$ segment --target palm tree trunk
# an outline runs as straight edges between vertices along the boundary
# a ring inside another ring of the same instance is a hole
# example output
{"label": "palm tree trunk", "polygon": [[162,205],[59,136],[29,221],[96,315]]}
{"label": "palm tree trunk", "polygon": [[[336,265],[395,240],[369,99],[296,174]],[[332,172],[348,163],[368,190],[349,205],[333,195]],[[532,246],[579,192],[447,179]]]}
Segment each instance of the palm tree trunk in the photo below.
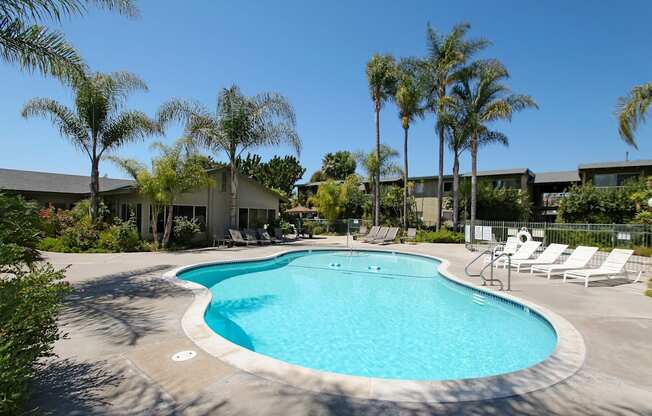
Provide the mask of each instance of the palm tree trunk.
{"label": "palm tree trunk", "polygon": [[407,230],[408,218],[407,220],[408,214],[407,204],[408,192],[408,132],[409,126],[404,128],[404,172],[403,177],[404,181],[403,198],[403,228]]}
{"label": "palm tree trunk", "polygon": [[376,98],[375,103],[375,116],[376,138],[376,148],[377,168],[375,173],[374,200],[374,225],[379,225],[380,206],[379,202],[380,198],[380,132],[379,116],[380,110],[380,98]]}
{"label": "palm tree trunk", "polygon": [[459,166],[459,155],[456,151],[454,155],[453,172],[453,225],[456,232],[459,228]]}
{"label": "palm tree trunk", "polygon": [[93,223],[95,223],[97,219],[99,208],[99,159],[95,154],[92,159],[92,166],[90,182],[90,216]]}
{"label": "palm tree trunk", "polygon": [[167,218],[165,224],[162,245],[163,248],[167,247],[171,236],[173,221],[173,205],[169,205],[168,208]]}
{"label": "palm tree trunk", "polygon": [[154,208],[153,204],[151,207],[152,211],[152,220],[151,224],[152,230],[152,234],[155,248],[158,248],[158,216],[160,212],[160,208],[158,207]]}
{"label": "palm tree trunk", "polygon": [[471,147],[471,205],[470,215],[471,219],[471,227],[473,230],[474,223],[476,219],[477,199],[477,156],[478,138],[476,133],[474,133],[472,138]]}
{"label": "palm tree trunk", "polygon": [[235,163],[235,156],[231,158],[230,167],[230,186],[229,209],[229,222],[231,228],[236,228],[237,220],[237,188],[238,184],[237,175],[237,171]]}
{"label": "palm tree trunk", "polygon": [[437,197],[437,230],[441,230],[442,214],[443,183],[444,159],[444,130],[443,125],[438,125],[439,147],[439,162],[438,178]]}

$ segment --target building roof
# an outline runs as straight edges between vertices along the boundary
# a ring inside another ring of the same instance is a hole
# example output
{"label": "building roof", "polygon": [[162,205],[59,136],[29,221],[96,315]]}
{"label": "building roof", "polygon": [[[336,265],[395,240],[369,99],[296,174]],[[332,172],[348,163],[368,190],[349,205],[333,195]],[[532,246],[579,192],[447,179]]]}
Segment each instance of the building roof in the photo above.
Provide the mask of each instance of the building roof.
{"label": "building roof", "polygon": [[580,182],[580,179],[578,171],[564,171],[546,172],[536,173],[534,181],[535,184],[544,183],[550,183],[573,182]]}
{"label": "building roof", "polygon": [[[53,173],[7,169],[0,168],[0,189],[16,191],[46,192],[79,194],[89,194],[90,177],[88,176]],[[135,182],[131,180],[106,178],[101,176],[99,186],[101,192],[106,191],[114,190],[133,185]]]}
{"label": "building roof", "polygon": [[[523,174],[527,174],[534,175],[528,168],[511,168],[513,169],[495,170],[481,171],[477,172],[477,176],[497,176],[508,175]],[[466,172],[460,176],[471,176],[471,172]]]}
{"label": "building roof", "polygon": [[578,167],[579,170],[590,169],[613,168],[632,167],[652,166],[652,160],[632,160],[630,161],[602,162],[596,163],[580,164]]}

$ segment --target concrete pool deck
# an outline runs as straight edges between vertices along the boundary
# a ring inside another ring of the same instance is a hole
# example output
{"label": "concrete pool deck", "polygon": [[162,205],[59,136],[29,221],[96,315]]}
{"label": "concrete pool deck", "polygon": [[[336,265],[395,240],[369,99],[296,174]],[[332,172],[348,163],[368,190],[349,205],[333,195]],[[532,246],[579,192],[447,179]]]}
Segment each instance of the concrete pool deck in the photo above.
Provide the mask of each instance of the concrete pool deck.
{"label": "concrete pool deck", "polygon": [[[458,403],[426,403],[427,398],[416,397],[410,402],[359,399],[336,394],[316,393],[265,379],[235,368],[206,353],[187,338],[181,327],[181,319],[193,300],[193,293],[160,278],[164,272],[176,267],[202,262],[267,256],[292,248],[311,246],[345,247],[345,238],[330,237],[277,246],[221,249],[169,253],[89,254],[46,254],[49,260],[60,267],[69,265],[67,277],[77,290],[68,301],[61,320],[67,336],[56,344],[57,356],[39,376],[32,402],[45,414],[229,414],[237,415],[346,414],[448,414],[637,415],[652,414],[652,356],[649,351],[652,344],[652,299],[644,296],[645,283],[628,284],[622,280],[595,282],[586,290],[580,282],[561,283],[560,279],[549,280],[513,273],[511,295],[539,305],[561,315],[580,331],[586,344],[586,359],[583,366],[575,375],[553,386],[522,395],[498,399]],[[450,261],[449,272],[476,285],[480,282],[464,277],[463,266],[474,256],[461,245],[421,244],[384,247],[441,257]],[[191,349],[197,351],[197,358],[176,363],[169,358],[176,352]]]}

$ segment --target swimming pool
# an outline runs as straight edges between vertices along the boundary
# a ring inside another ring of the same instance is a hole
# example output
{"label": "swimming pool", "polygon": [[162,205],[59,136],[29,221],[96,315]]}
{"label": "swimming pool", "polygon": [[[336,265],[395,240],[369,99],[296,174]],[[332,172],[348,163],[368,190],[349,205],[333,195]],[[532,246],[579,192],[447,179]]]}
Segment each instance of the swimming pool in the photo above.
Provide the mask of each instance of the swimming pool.
{"label": "swimming pool", "polygon": [[321,250],[293,252],[260,261],[218,264],[192,268],[178,273],[178,278],[198,283],[210,289],[212,299],[204,314],[205,322],[213,331],[232,342],[255,352],[306,368],[348,375],[389,379],[444,380],[484,377],[507,373],[532,366],[546,359],[557,347],[557,335],[551,325],[537,313],[519,304],[458,284],[439,274],[439,261],[424,257],[387,252]]}

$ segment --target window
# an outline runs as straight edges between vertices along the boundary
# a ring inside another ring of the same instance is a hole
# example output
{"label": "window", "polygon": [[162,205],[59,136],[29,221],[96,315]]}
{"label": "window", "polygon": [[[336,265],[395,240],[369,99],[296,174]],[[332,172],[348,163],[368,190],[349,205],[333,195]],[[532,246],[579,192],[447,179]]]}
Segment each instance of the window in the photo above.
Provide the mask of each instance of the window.
{"label": "window", "polygon": [[420,195],[423,194],[424,190],[424,183],[421,181],[415,183],[415,189],[414,187],[415,193],[416,195]]}
{"label": "window", "polygon": [[512,189],[519,189],[520,187],[520,182],[518,179],[514,178],[510,178],[506,179],[499,179],[492,181],[493,188]]}
{"label": "window", "polygon": [[595,174],[593,177],[593,185],[597,187],[608,187],[623,186],[629,181],[638,179],[639,174],[633,173],[613,173],[611,174]]}
{"label": "window", "polygon": [[200,226],[201,231],[205,231],[207,223],[206,217],[207,213],[207,208],[203,206],[195,206],[194,218],[197,220]]}
{"label": "window", "polygon": [[174,205],[173,208],[173,217],[187,217],[185,218],[190,219],[194,218],[194,207],[192,206],[184,206]]}
{"label": "window", "polygon": [[452,192],[453,184],[451,181],[445,181],[443,184],[443,191],[446,192]]}
{"label": "window", "polygon": [[275,223],[276,215],[276,211],[272,209],[271,209],[267,211],[267,224],[272,224],[274,221]]}
{"label": "window", "polygon": [[239,210],[238,223],[238,227],[241,229],[248,228],[249,224],[249,210],[246,208],[240,208]]}

